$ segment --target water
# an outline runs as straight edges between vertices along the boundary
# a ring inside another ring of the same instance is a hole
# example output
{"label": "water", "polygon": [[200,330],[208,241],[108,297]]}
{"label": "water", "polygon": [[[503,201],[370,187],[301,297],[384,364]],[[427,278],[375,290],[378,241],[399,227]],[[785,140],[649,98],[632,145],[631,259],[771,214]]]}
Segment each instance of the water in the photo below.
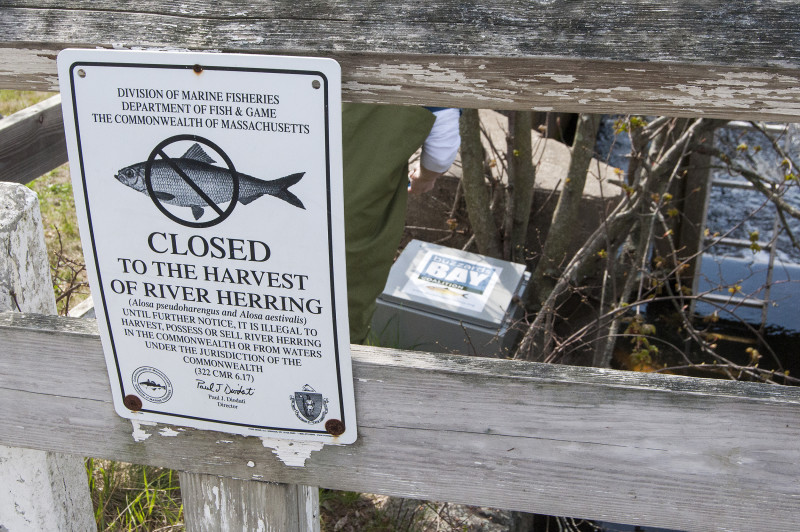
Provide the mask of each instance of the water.
{"label": "water", "polygon": [[[720,244],[707,246],[702,257],[698,282],[698,293],[713,293],[728,297],[733,289],[737,297],[764,298],[770,251]],[[763,195],[753,190],[713,186],[710,192],[706,226],[710,234],[749,241],[753,238],[761,242],[770,242],[773,237],[776,215],[775,205]],[[715,134],[714,145],[734,161],[779,185],[783,199],[793,206],[800,208],[800,181],[786,178],[787,174],[800,174],[800,168],[793,168],[760,131],[738,128],[720,128]],[[767,310],[767,322],[774,330],[792,334],[800,330],[800,309],[791,305],[792,299],[800,293],[800,249],[794,246],[788,232],[779,226],[776,242],[776,259]],[[613,123],[622,116],[606,115],[602,121],[595,150],[598,157],[625,171],[628,165],[630,142],[626,133],[614,134]],[[699,315],[707,315],[717,311],[723,319],[740,320],[760,327],[762,309],[743,306],[730,297],[728,303],[698,303],[696,310]],[[775,142],[796,162],[800,162],[800,126],[791,123],[786,130],[775,135]],[[748,183],[745,179],[729,169],[724,163],[714,158],[710,172],[712,179]],[[787,226],[800,242],[800,221],[786,214]]]}
{"label": "water", "polygon": [[[740,303],[739,297],[762,299],[767,297],[766,289],[767,285],[768,264],[761,256],[746,258],[708,254],[703,257],[698,275],[697,294],[709,293],[723,296],[728,302],[697,302],[695,310],[699,315],[708,315],[717,312],[724,320],[737,318],[748,323],[761,325],[762,308],[745,306]],[[769,303],[766,309],[766,322],[772,326],[790,331],[800,328],[800,306],[793,303],[800,290],[800,265],[776,259],[769,294]],[[736,287],[736,294],[730,294],[731,287]]]}
{"label": "water", "polygon": [[[732,238],[747,239],[753,231],[758,231],[761,240],[770,240],[776,211],[772,203],[756,191],[718,187],[711,188],[707,226],[712,233],[718,232]],[[800,208],[800,180],[785,181],[786,167],[781,164],[783,159],[764,136],[759,131],[737,128],[720,128],[715,135],[715,146],[738,163],[779,184],[785,189],[784,199],[793,206]],[[615,134],[613,125],[616,120],[624,117],[620,115],[605,115],[602,120],[595,149],[596,156],[623,171],[627,170],[631,146],[627,133]],[[790,124],[787,133],[776,135],[777,143],[787,151],[795,161],[800,163],[800,124]],[[749,249],[718,245],[708,251],[716,255],[765,261],[769,254],[765,251],[755,253]],[[800,250],[793,246],[788,234],[782,230],[778,240],[777,258],[787,262],[800,262]],[[711,171],[711,178],[748,183],[744,178],[724,167],[723,163],[716,161]],[[800,241],[800,221],[787,215],[788,226]],[[800,177],[800,168],[792,170]],[[737,149],[746,145],[747,149]]]}
{"label": "water", "polygon": [[[725,233],[729,231],[732,238],[747,239],[753,231],[758,231],[761,240],[769,240],[772,236],[776,210],[772,202],[759,193],[747,190],[718,187],[712,187],[709,200],[708,227],[711,232]],[[800,207],[800,183],[796,180],[785,180],[787,172],[800,175],[800,169],[794,169],[782,164],[783,158],[759,131],[739,129],[719,129],[715,138],[716,147],[728,154],[733,160],[752,169],[757,173],[779,184],[784,190],[783,198],[794,207]],[[796,161],[800,162],[800,126],[791,123],[786,134],[776,136],[777,143]],[[769,254],[765,251],[753,252],[752,250],[721,245],[716,245],[710,251],[714,255],[766,261]],[[800,263],[800,249],[794,247],[788,233],[782,229],[777,240],[777,258],[786,262]],[[713,179],[724,179],[747,183],[745,179],[723,167],[712,168],[711,174]],[[790,230],[800,239],[800,221],[787,215],[786,219]]]}
{"label": "water", "polygon": [[627,171],[631,146],[630,140],[627,133],[614,134],[614,122],[626,117],[623,115],[604,115],[601,122],[595,147],[595,157],[614,167]]}

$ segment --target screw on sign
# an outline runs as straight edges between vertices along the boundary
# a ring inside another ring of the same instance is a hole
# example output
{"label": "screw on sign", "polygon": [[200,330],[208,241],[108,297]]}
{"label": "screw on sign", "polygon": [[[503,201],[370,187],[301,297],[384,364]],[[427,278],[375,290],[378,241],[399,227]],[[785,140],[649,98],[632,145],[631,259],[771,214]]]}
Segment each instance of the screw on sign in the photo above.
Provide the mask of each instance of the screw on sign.
{"label": "screw on sign", "polygon": [[123,403],[129,410],[134,411],[139,411],[143,408],[143,404],[140,398],[136,396],[131,394],[124,397]]}
{"label": "screw on sign", "polygon": [[[237,172],[232,161],[222,149],[210,140],[194,135],[177,135],[164,140],[155,147],[146,161],[137,163],[119,170],[115,177],[121,183],[150,197],[154,204],[165,216],[179,224],[190,227],[209,227],[221,223],[232,213],[237,203],[247,205],[264,195],[271,195],[299,208],[305,208],[302,202],[289,188],[301,180],[305,172],[295,173],[275,180],[267,181]],[[189,148],[179,156],[170,156],[167,152],[181,152],[185,147],[191,141]],[[223,161],[225,166],[220,165],[209,152],[214,153]],[[206,208],[213,210],[214,215],[206,216]]]}
{"label": "screw on sign", "polygon": [[336,419],[329,419],[325,424],[325,428],[327,432],[334,436],[339,436],[345,432],[345,427],[344,423],[340,420]]}

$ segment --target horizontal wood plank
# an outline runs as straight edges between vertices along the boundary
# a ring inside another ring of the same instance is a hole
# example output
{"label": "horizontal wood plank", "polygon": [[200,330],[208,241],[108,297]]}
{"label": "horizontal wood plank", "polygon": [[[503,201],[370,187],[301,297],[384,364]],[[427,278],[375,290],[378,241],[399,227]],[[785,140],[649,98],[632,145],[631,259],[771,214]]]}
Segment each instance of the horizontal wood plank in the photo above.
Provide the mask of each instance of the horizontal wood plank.
{"label": "horizontal wood plank", "polygon": [[[15,37],[46,29],[35,40],[53,39],[52,33],[68,36],[116,34],[119,43],[150,40],[149,44],[160,44],[178,39],[203,47],[249,46],[271,46],[285,49],[346,50],[355,52],[402,53],[492,56],[550,56],[627,61],[657,61],[796,67],[800,56],[800,15],[793,0],[734,0],[702,3],[679,0],[610,2],[602,0],[495,1],[443,0],[429,4],[401,0],[332,0],[327,2],[283,0],[254,2],[190,0],[177,3],[154,0],[123,2],[108,0],[10,0],[3,2],[4,12],[21,24],[6,29]],[[148,33],[125,33],[130,24],[153,30]],[[108,19],[123,25],[115,28],[105,26]],[[223,34],[210,31],[224,27]]]}
{"label": "horizontal wood plank", "polygon": [[0,443],[165,466],[184,471],[394,495],[691,530],[755,530],[768,519],[770,530],[795,530],[800,491],[800,388],[743,383],[400,351],[352,346],[360,436],[356,444],[314,451],[303,469],[284,466],[258,439],[161,425],[139,427],[150,436],[137,443],[132,437],[132,424],[114,413],[100,344],[93,321],[3,313],[0,317]]}
{"label": "horizontal wood plank", "polygon": [[534,3],[515,0],[491,3],[450,0],[429,4],[357,0],[325,2],[213,2],[202,0],[174,3],[146,0],[133,5],[127,2],[50,0],[4,2],[0,10],[0,49],[0,87],[56,90],[54,57],[64,47],[145,47],[334,57],[343,66],[343,96],[347,101],[439,105],[480,108],[553,110],[576,112],[610,112],[790,121],[800,118],[800,13],[792,1],[688,3],[680,0],[616,2],[558,0]]}
{"label": "horizontal wood plank", "polygon": [[67,155],[60,95],[57,95],[0,120],[0,181],[27,183],[34,179],[67,162]]}

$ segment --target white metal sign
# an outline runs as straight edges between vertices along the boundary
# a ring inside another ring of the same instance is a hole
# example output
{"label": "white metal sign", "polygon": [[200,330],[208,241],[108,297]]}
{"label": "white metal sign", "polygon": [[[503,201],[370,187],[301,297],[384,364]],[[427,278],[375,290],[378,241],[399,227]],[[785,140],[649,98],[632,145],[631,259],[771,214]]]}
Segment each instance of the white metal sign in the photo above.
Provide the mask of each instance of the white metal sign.
{"label": "white metal sign", "polygon": [[356,430],[347,320],[342,193],[340,69],[335,60],[219,54],[81,50],[65,50],[57,57],[71,170],[84,248],[116,409],[120,416],[244,434],[341,443],[354,442]]}

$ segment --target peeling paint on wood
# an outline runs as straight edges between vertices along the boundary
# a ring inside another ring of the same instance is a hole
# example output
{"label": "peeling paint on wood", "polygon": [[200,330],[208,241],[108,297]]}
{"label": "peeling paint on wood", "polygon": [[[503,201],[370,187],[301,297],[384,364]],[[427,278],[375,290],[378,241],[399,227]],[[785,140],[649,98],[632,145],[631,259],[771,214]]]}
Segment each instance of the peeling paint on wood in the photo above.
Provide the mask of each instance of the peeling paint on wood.
{"label": "peeling paint on wood", "polygon": [[344,100],[349,101],[511,109],[551,108],[566,112],[609,112],[787,121],[800,120],[800,14],[792,2],[734,1],[723,4],[695,4],[672,0],[655,4],[641,0],[625,3],[555,0],[532,10],[528,2],[513,0],[490,4],[451,0],[430,5],[413,5],[402,2],[339,1],[322,5],[281,1],[248,5],[244,11],[237,2],[193,1],[183,11],[170,4],[148,0],[138,3],[135,12],[111,2],[15,1],[0,8],[0,22],[6,30],[0,38],[0,87],[56,90],[55,55],[66,46],[85,47],[182,49],[333,57],[342,64]]}
{"label": "peeling paint on wood", "polygon": [[179,432],[169,427],[165,427],[160,430],[159,429],[159,434],[163,437],[174,437],[178,436]]}
{"label": "peeling paint on wood", "polygon": [[131,434],[134,441],[137,442],[141,442],[146,441],[152,435],[146,431],[142,426],[157,426],[157,424],[152,422],[139,421],[131,420],[132,429],[133,429]]}
{"label": "peeling paint on wood", "polygon": [[184,513],[187,530],[209,531],[216,530],[226,531],[319,532],[318,493],[317,488],[266,482],[246,481],[209,475],[180,473],[181,491],[184,501]]}
{"label": "peeling paint on wood", "polygon": [[0,531],[15,532],[37,532],[41,531],[82,532],[96,530],[91,502],[86,484],[86,473],[83,461],[80,457],[33,450],[0,446]]}
{"label": "peeling paint on wood", "polygon": [[262,445],[267,448],[271,449],[281,462],[290,467],[303,467],[313,451],[319,451],[324,447],[324,442],[304,442],[275,439],[277,438],[261,437]]}
{"label": "peeling paint on wood", "polygon": [[33,191],[21,185],[9,183],[0,183],[0,310],[13,310],[56,314],[56,309],[39,205],[37,196]]}

